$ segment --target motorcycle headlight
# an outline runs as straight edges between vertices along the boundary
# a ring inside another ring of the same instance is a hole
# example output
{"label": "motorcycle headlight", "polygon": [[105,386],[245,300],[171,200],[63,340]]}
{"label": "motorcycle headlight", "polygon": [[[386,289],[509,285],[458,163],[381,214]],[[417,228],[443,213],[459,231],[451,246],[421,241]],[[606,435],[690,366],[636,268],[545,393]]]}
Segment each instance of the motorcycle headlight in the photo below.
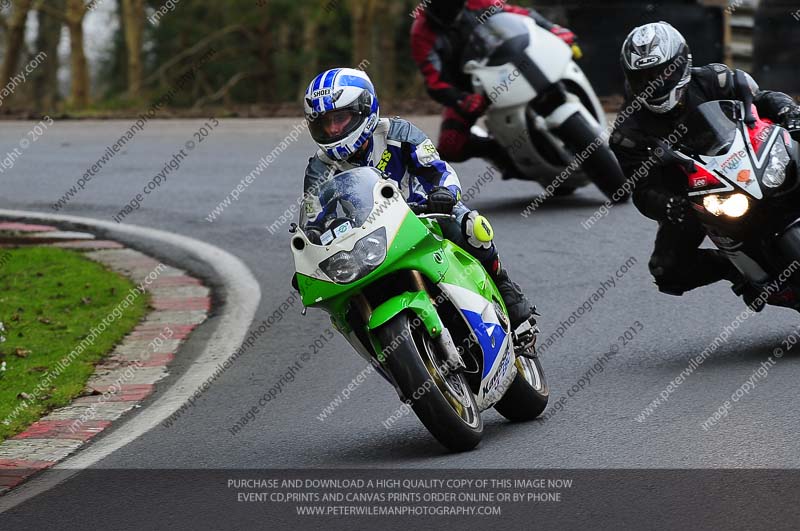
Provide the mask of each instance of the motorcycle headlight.
{"label": "motorcycle headlight", "polygon": [[383,227],[358,240],[352,251],[341,251],[320,263],[320,267],[325,274],[335,282],[341,284],[351,283],[368,274],[382,264],[386,257],[387,248],[386,231]]}
{"label": "motorcycle headlight", "polygon": [[785,146],[782,142],[776,142],[771,151],[770,162],[765,172],[763,179],[763,184],[770,188],[775,188],[781,185],[785,180],[788,166],[790,162],[790,158]]}
{"label": "motorcycle headlight", "polygon": [[707,211],[716,216],[725,215],[729,217],[736,218],[743,216],[749,209],[749,200],[744,194],[736,193],[726,197],[722,197],[716,194],[711,194],[705,197],[703,201],[703,205]]}

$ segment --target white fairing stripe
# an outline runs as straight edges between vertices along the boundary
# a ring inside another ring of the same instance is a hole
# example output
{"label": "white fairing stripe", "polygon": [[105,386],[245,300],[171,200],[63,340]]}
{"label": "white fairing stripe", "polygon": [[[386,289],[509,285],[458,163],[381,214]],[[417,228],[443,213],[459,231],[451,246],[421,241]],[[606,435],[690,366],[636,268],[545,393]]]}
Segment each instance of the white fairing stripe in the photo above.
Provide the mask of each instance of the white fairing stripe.
{"label": "white fairing stripe", "polygon": [[[516,371],[515,360],[510,334],[506,334],[499,352],[488,374],[481,382],[480,391],[476,399],[477,405],[481,411],[493,406],[504,394],[513,381]],[[484,322],[502,326],[494,310],[494,304],[479,294],[459,286],[442,282],[438,286],[444,292],[459,311],[468,310],[482,316]],[[485,391],[489,382],[495,381],[495,386]],[[502,369],[502,374],[497,375]],[[471,339],[475,340],[474,334]]]}
{"label": "white fairing stripe", "polygon": [[[763,168],[764,164],[771,153],[771,151],[776,139],[780,133],[780,128],[774,127],[772,132],[766,143],[765,147],[760,158],[755,160],[755,165],[759,170]],[[746,139],[748,148],[751,153],[755,153],[755,150],[748,135],[743,135]]]}
{"label": "white fairing stripe", "polygon": [[[761,156],[757,159],[753,156],[755,152],[748,134],[740,129],[732,146],[724,155],[716,157],[701,156],[700,158],[705,164],[699,165],[710,173],[715,174],[726,187],[725,189],[690,192],[688,196],[704,195],[710,193],[725,192],[734,190],[734,185],[747,193],[756,199],[763,199],[763,193],[756,177],[756,170],[761,171],[770,155],[776,141],[780,134],[780,128],[776,127],[767,140]],[[747,153],[747,157],[742,158],[730,167],[723,169],[723,165],[737,154],[743,152]],[[750,172],[751,179],[745,182],[738,181],[737,177],[739,173],[746,170]]]}
{"label": "white fairing stripe", "polygon": [[[478,294],[465,288],[455,285],[442,282],[439,286],[448,296],[457,308],[461,310],[464,309],[483,315],[486,307],[492,305],[492,302]],[[495,319],[491,321],[485,321],[500,324],[499,320]]]}

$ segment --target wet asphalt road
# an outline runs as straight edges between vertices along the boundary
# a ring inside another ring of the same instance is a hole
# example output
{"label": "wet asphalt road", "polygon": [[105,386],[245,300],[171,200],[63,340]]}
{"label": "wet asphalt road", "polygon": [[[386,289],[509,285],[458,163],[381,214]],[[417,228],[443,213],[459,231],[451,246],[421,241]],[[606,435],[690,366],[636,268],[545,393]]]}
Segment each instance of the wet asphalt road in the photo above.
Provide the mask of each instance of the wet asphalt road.
{"label": "wet asphalt road", "polygon": [[[341,338],[335,337],[235,436],[230,430],[329,325],[324,313],[312,310],[304,318],[296,305],[202,396],[196,407],[169,428],[160,426],[98,463],[100,468],[304,468],[308,467],[397,468],[794,468],[800,466],[799,415],[794,405],[800,362],[794,350],[783,358],[708,431],[700,426],[746,381],[799,324],[795,312],[771,307],[746,321],[642,423],[636,417],[745,308],[726,286],[714,285],[679,298],[658,294],[646,269],[656,226],[629,204],[616,207],[588,231],[581,225],[604,201],[595,188],[583,188],[571,197],[550,199],[526,220],[519,213],[543,190],[531,182],[493,180],[469,204],[491,219],[503,261],[542,313],[540,326],[545,338],[604,285],[616,282],[542,355],[554,402],[565,395],[564,408],[545,421],[510,425],[491,410],[484,414],[486,430],[483,442],[475,451],[454,455],[444,452],[414,416],[405,417],[389,430],[381,424],[400,405],[392,389],[373,373],[323,422],[316,417],[366,365]],[[190,152],[179,168],[124,221],[193,236],[240,256],[261,283],[263,296],[257,322],[271,315],[290,295],[291,258],[285,226],[272,235],[268,229],[297,200],[312,142],[305,134],[286,149],[213,223],[205,217],[298,124],[296,119],[225,120]],[[127,121],[57,123],[0,175],[0,207],[52,213],[51,206],[105,150],[106,144],[131,126]],[[109,220],[125,206],[197,132],[203,120],[153,121],[87,185],[62,213]],[[16,524],[43,522],[56,511],[68,522],[80,522],[75,506],[97,510],[111,493],[85,494],[86,474],[78,475],[8,514]],[[33,124],[6,121],[0,129],[0,153],[17,146]],[[620,350],[573,397],[566,394],[614,345]],[[481,160],[455,166],[466,190],[486,169]],[[125,494],[134,505],[153,495],[134,485]],[[437,119],[426,117],[414,121],[435,137]],[[191,362],[191,350],[174,367],[177,374]],[[171,514],[167,503],[153,507],[154,515]],[[112,516],[100,515],[90,520],[112,524]],[[188,492],[170,492],[178,498],[193,499]]]}

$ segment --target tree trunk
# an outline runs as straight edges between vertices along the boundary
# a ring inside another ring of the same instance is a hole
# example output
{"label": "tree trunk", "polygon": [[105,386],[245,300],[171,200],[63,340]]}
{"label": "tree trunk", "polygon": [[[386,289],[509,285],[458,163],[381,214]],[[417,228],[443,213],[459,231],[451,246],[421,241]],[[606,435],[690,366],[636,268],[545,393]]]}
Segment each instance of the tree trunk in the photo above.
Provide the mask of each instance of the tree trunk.
{"label": "tree trunk", "polygon": [[125,33],[125,39],[127,54],[127,65],[128,89],[129,95],[133,98],[141,97],[143,73],[141,56],[143,36],[144,14],[144,0],[122,0],[124,21],[122,23]]}
{"label": "tree trunk", "polygon": [[302,100],[304,94],[307,86],[306,83],[309,83],[317,73],[319,59],[318,46],[317,41],[319,37],[318,32],[320,24],[320,12],[319,8],[315,7],[312,9],[307,9],[304,13],[304,25],[302,34],[301,55],[302,53],[301,72],[301,80],[299,84],[299,92],[298,99]]}
{"label": "tree trunk", "polygon": [[[266,72],[270,72],[274,71],[274,65],[273,26],[267,18],[259,26],[257,30],[257,53],[260,64],[264,66]],[[262,102],[276,101],[278,95],[273,82],[272,84],[272,75],[266,74],[256,78],[257,94],[257,101]]]}
{"label": "tree trunk", "polygon": [[351,4],[352,26],[353,35],[352,38],[353,49],[352,60],[352,67],[356,67],[365,60],[372,61],[372,47],[376,0],[352,0]]}
{"label": "tree trunk", "polygon": [[6,86],[13,76],[17,74],[21,52],[24,42],[25,31],[27,16],[31,6],[32,0],[15,0],[13,3],[13,10],[7,26],[6,44],[4,61],[3,62],[1,76],[2,85]]}
{"label": "tree trunk", "polygon": [[72,104],[79,108],[85,108],[89,102],[89,76],[88,65],[84,49],[83,20],[86,12],[86,8],[82,0],[67,0],[66,23],[68,27],[70,39],[71,90],[71,96]]}
{"label": "tree trunk", "polygon": [[380,11],[386,25],[382,30],[379,37],[380,55],[380,80],[382,99],[388,102],[393,102],[396,97],[397,78],[396,74],[398,62],[397,57],[397,26],[396,21],[401,20],[404,3],[393,0],[386,0]]}
{"label": "tree trunk", "polygon": [[[58,48],[63,24],[62,20],[50,12],[41,9],[37,12],[38,30],[36,41],[36,53],[44,52],[47,57],[39,67],[34,82],[34,95],[37,106],[44,110],[53,110],[58,100],[58,81],[57,76],[59,65]],[[64,4],[63,0],[50,0],[52,7],[63,12]]]}
{"label": "tree trunk", "polygon": [[116,11],[118,20],[120,25],[119,34],[115,36],[114,57],[114,63],[111,75],[115,76],[118,80],[114,85],[116,93],[125,92],[129,86],[128,79],[128,63],[127,46],[125,38],[127,32],[125,28],[126,24],[126,20],[123,14],[124,9],[123,4],[124,0],[116,0]]}
{"label": "tree trunk", "polygon": [[294,96],[294,78],[291,71],[291,66],[294,56],[290,49],[290,44],[292,29],[290,22],[283,20],[279,25],[277,31],[277,72],[275,77],[278,92],[282,101],[288,100]]}

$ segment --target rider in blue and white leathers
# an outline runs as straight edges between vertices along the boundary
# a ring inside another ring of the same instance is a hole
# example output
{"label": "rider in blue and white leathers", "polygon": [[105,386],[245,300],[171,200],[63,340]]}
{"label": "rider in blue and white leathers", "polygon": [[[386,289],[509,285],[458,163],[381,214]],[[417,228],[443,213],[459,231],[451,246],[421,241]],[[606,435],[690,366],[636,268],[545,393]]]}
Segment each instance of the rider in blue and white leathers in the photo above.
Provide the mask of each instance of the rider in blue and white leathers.
{"label": "rider in blue and white leathers", "polygon": [[377,95],[372,82],[363,71],[344,68],[325,71],[315,78],[308,87],[303,101],[310,134],[321,149],[310,159],[306,170],[301,225],[314,222],[323,212],[316,193],[324,181],[336,173],[357,167],[370,166],[379,169],[398,184],[409,202],[425,205],[430,213],[455,214],[456,220],[440,220],[444,236],[473,255],[482,263],[495,282],[507,307],[512,326],[516,327],[531,316],[531,306],[517,284],[511,281],[506,270],[501,267],[489,222],[476,211],[470,209],[461,202],[461,185],[453,168],[441,159],[433,142],[416,126],[400,118],[380,119]]}

